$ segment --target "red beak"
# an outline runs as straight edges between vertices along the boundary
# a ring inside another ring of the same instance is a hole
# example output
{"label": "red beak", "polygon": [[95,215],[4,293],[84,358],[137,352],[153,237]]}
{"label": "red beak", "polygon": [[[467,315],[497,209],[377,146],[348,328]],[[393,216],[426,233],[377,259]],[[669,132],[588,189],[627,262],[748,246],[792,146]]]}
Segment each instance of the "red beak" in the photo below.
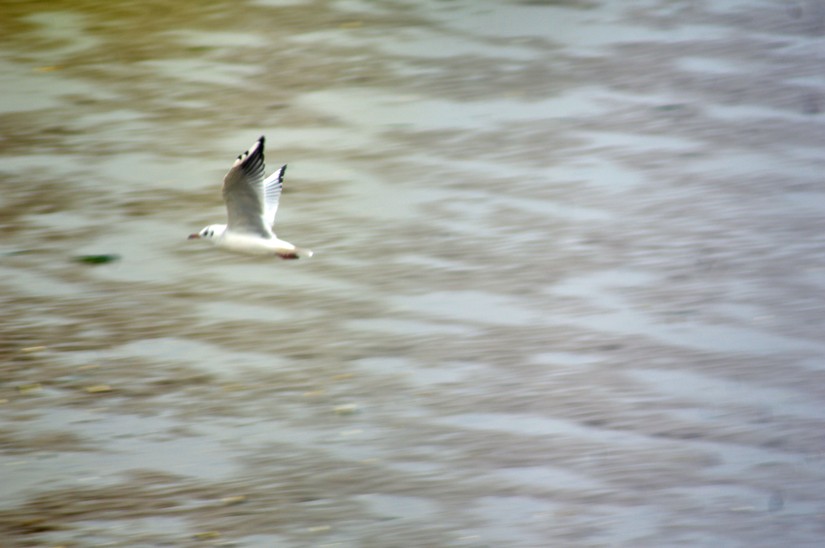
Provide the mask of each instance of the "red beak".
{"label": "red beak", "polygon": [[194,234],[190,234],[187,239],[190,240],[195,239],[199,239],[202,237],[198,234],[196,233]]}

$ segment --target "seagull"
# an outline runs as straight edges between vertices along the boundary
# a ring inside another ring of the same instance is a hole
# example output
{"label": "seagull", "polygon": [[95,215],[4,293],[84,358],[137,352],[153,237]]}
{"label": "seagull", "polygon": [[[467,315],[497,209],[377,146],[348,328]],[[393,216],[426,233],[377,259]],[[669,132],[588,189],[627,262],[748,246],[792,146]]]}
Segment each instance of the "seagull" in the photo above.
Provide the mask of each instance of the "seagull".
{"label": "seagull", "polygon": [[313,254],[311,250],[299,248],[288,242],[277,238],[272,229],[280,198],[286,165],[282,166],[271,175],[265,178],[264,150],[265,137],[261,136],[249,150],[238,156],[232,167],[224,178],[222,193],[227,209],[227,224],[213,224],[207,226],[197,233],[189,235],[188,239],[205,239],[217,246],[228,250],[251,255],[276,255],[284,259],[310,258]]}

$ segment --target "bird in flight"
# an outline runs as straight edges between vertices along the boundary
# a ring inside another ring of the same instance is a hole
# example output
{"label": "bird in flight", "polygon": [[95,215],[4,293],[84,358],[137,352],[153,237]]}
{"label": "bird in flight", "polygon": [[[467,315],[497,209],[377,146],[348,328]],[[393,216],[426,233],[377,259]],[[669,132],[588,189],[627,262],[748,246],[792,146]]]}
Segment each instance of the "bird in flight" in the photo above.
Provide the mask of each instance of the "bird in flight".
{"label": "bird in flight", "polygon": [[249,150],[238,156],[232,167],[224,178],[222,194],[227,208],[227,224],[214,224],[207,226],[197,233],[189,235],[189,239],[205,239],[217,246],[228,250],[251,255],[275,255],[285,259],[309,258],[314,254],[311,250],[299,248],[288,242],[277,238],[272,229],[280,198],[286,166],[285,164],[265,179],[264,148],[265,139],[262,135]]}

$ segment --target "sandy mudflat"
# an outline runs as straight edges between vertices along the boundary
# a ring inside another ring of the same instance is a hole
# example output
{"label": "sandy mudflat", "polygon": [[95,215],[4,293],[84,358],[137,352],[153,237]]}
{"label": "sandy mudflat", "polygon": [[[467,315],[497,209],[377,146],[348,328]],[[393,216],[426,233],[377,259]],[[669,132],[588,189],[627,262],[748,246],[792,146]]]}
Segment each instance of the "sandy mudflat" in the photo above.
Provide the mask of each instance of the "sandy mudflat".
{"label": "sandy mudflat", "polygon": [[[825,533],[825,75],[825,8],[816,1],[339,1],[263,0],[256,2],[20,2],[0,9],[0,277],[0,547],[51,546],[414,547],[821,546]],[[230,255],[186,241],[186,235],[224,217],[218,184],[231,161],[264,132],[270,168],[290,163],[276,229],[281,237],[317,251],[311,261],[271,261]],[[81,264],[75,256],[111,254],[119,261]]]}

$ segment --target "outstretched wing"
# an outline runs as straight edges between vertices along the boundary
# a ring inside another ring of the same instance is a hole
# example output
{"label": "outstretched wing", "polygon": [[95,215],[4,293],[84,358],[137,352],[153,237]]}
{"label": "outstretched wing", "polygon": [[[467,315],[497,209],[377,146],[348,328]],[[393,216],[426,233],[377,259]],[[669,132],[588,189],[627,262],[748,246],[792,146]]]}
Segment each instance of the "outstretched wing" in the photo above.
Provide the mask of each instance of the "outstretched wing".
{"label": "outstretched wing", "polygon": [[265,207],[264,198],[264,138],[262,135],[249,150],[238,156],[232,167],[225,177],[223,187],[223,197],[227,207],[228,220],[227,225],[228,230],[235,232],[244,232],[266,238],[272,238],[272,233],[270,229],[271,223],[266,223],[264,216]]}
{"label": "outstretched wing", "polygon": [[287,165],[284,165],[263,181],[265,202],[264,211],[264,218],[266,225],[270,228],[273,226],[279,203],[285,173]]}

